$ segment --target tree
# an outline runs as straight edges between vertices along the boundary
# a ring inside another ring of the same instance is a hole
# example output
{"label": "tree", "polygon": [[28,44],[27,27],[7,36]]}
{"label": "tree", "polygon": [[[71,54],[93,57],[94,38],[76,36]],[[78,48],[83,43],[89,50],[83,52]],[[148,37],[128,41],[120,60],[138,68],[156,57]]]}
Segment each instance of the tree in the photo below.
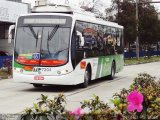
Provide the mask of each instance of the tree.
{"label": "tree", "polygon": [[[135,7],[133,3],[135,1],[131,0],[124,0],[123,2],[120,0],[112,0],[112,4],[111,8],[107,9],[106,10],[106,14],[107,18],[106,19],[116,22],[121,25],[124,26],[124,41],[125,45],[134,43],[134,42],[136,38],[136,24],[135,11]],[[116,13],[114,12],[117,11]],[[114,13],[116,14],[111,14]]]}
{"label": "tree", "polygon": [[[154,7],[154,6],[148,2],[152,0],[138,0],[141,2],[138,4],[139,14],[139,20],[140,21],[136,21],[136,12],[135,8],[136,8],[135,4],[135,0],[112,0],[112,6],[108,9],[106,9],[106,19],[119,23],[119,24],[124,26],[124,36],[125,46],[128,42],[130,44],[134,43],[136,39],[136,35],[138,34],[141,47],[146,44],[146,45],[150,45],[157,42],[158,41],[160,36],[159,30],[160,28],[157,26],[159,26],[159,22],[157,18],[157,12]],[[137,22],[139,23],[139,31],[137,34],[136,30],[136,26]],[[116,11],[118,12],[115,12]]]}
{"label": "tree", "polygon": [[[144,3],[146,4],[139,4],[139,34],[140,44],[145,44],[150,45],[156,43],[157,39],[156,40],[157,35],[157,31],[158,33],[157,28],[158,22],[157,13],[154,7],[155,6],[153,6],[148,3]],[[142,1],[146,2],[144,0]]]}

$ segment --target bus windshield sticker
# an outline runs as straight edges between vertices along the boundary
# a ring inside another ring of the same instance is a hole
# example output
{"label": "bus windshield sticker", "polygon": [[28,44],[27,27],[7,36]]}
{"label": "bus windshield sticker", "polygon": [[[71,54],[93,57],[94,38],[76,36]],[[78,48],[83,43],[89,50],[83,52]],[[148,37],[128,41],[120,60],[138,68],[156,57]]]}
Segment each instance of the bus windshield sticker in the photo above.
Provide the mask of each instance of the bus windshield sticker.
{"label": "bus windshield sticker", "polygon": [[39,60],[40,58],[40,53],[33,53],[33,59],[35,60]]}

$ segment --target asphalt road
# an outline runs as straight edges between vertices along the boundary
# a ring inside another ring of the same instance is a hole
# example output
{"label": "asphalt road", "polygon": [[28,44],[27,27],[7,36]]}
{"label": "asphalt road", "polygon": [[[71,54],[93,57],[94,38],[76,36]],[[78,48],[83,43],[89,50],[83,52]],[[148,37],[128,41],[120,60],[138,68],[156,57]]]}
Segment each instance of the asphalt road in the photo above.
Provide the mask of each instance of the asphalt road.
{"label": "asphalt road", "polygon": [[93,95],[94,94],[98,95],[101,99],[102,100],[109,102],[113,94],[119,91],[123,88],[128,88],[129,86],[132,82],[135,77],[137,77],[138,73],[148,73],[154,76],[158,79],[160,78],[160,62],[154,62],[156,63],[141,64],[139,65],[125,66],[122,72],[116,74],[116,78],[113,80],[97,79],[99,80],[94,81],[90,84],[88,88],[82,89],[79,88],[75,86],[45,86],[41,88],[35,88],[31,85],[30,84],[18,83],[13,82],[12,79],[0,80],[0,113],[19,113],[21,112],[27,107],[33,106],[33,102],[36,102],[38,97],[39,98],[41,94],[47,95],[50,97],[48,98],[53,98],[55,96],[59,93],[63,92],[66,96],[67,101],[67,105],[66,106],[68,110],[72,110],[80,106],[80,101],[82,101],[85,99],[90,99]]}

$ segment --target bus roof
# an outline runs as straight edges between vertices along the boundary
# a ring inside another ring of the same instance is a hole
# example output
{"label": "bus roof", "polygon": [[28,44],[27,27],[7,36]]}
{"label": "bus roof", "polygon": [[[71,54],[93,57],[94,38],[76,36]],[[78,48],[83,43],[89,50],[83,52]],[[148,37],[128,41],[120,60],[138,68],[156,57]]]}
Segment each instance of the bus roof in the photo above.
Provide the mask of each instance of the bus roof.
{"label": "bus roof", "polygon": [[123,29],[123,26],[119,25],[116,23],[104,20],[100,18],[98,18],[93,14],[95,13],[88,12],[80,8],[78,9],[72,8],[71,6],[63,5],[41,5],[43,6],[38,6],[33,8],[32,11],[32,13],[37,13],[41,14],[48,13],[48,14],[52,13],[56,13],[62,15],[66,14],[68,17],[68,15],[74,17],[72,18],[76,20],[83,21],[93,23],[104,25],[110,26]]}
{"label": "bus roof", "polygon": [[84,14],[74,13],[75,18],[76,20],[88,22],[93,23],[104,25],[110,26],[123,29],[123,26],[119,25],[116,23],[108,21],[106,21],[100,18],[96,18],[95,16],[91,16],[88,14],[89,15]]}

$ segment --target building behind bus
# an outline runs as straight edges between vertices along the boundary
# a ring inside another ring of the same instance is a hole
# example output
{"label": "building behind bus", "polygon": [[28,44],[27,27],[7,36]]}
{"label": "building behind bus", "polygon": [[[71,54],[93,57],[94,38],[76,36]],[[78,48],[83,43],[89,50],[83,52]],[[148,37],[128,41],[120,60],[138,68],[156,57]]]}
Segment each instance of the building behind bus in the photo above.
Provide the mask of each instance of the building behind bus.
{"label": "building behind bus", "polygon": [[[12,56],[13,50],[13,44],[9,44],[8,41],[8,34],[9,26],[15,24],[17,17],[21,14],[25,14],[29,12],[30,8],[29,4],[22,3],[22,0],[1,0],[0,3],[0,69],[3,65],[3,63],[1,63],[5,60],[1,60],[5,58],[5,59],[7,58],[3,56]],[[11,57],[8,58],[11,59]]]}

